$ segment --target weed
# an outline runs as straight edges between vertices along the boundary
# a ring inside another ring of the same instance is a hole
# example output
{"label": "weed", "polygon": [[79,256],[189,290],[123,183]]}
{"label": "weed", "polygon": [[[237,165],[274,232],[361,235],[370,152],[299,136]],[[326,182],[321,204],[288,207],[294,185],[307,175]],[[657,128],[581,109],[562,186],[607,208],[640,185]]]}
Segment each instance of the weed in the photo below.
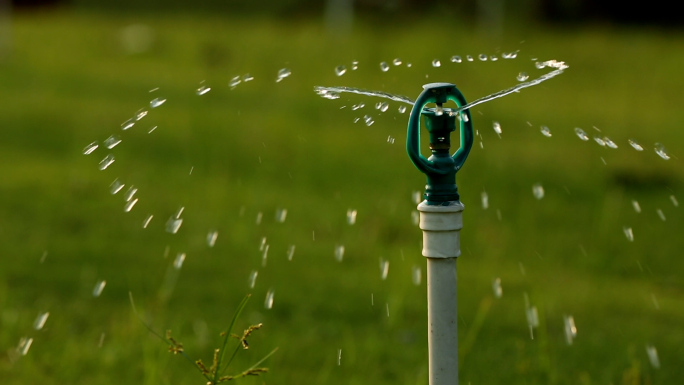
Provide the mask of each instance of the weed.
{"label": "weed", "polygon": [[[221,333],[223,340],[220,348],[214,349],[212,366],[207,368],[200,358],[194,362],[185,352],[182,343],[173,338],[169,329],[163,337],[144,321],[137,311],[133,298],[132,293],[129,292],[129,297],[134,313],[147,329],[154,335],[163,341],[168,345],[168,350],[175,355],[179,354],[194,366],[204,377],[207,381],[207,385],[213,385],[247,376],[256,376],[268,372],[268,368],[259,366],[279,349],[276,348],[252,366],[241,372],[231,375],[226,375],[225,373],[240,350],[245,350],[249,348],[247,338],[255,331],[261,328],[263,324],[251,325],[245,330],[241,336],[232,333],[236,321],[242,312],[250,297],[250,295],[245,296],[238,306],[236,311],[227,330]],[[225,354],[230,348],[228,343],[231,338],[236,339],[238,342],[232,350],[232,353],[228,359]]]}

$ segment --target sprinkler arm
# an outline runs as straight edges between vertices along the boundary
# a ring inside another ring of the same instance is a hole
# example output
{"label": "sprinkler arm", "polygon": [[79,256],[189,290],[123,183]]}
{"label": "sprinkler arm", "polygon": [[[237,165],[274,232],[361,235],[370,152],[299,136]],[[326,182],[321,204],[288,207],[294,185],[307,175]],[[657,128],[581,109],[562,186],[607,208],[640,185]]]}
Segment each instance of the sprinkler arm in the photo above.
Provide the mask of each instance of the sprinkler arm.
{"label": "sprinkler arm", "polygon": [[[453,155],[449,155],[450,141],[449,134],[456,129],[455,124],[456,115],[450,109],[443,109],[442,105],[449,100],[453,101],[460,107],[466,105],[466,100],[454,84],[446,83],[432,83],[423,86],[424,90],[417,99],[412,109],[409,119],[407,135],[407,152],[413,164],[427,176],[427,190],[425,197],[429,204],[441,204],[446,201],[459,199],[455,183],[455,174],[463,165],[469,153],[473,143],[473,135],[472,124],[469,110],[461,111],[460,128],[460,147]],[[429,159],[424,157],[420,152],[420,118],[422,114],[426,117],[426,125],[430,135],[430,147],[433,154]],[[423,108],[428,103],[436,103],[438,108],[430,109]]]}

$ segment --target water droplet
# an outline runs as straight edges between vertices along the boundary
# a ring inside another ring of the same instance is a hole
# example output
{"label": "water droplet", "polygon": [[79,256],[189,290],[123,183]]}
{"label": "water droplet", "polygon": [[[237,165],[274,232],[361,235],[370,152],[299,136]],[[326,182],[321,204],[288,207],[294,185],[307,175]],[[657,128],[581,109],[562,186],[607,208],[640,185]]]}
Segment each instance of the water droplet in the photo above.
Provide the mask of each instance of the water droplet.
{"label": "water droplet", "polygon": [[502,298],[502,290],[501,279],[497,277],[498,278],[493,279],[492,283],[492,287],[495,298]]}
{"label": "water droplet", "polygon": [[535,62],[535,67],[538,69],[542,69],[546,67],[547,63],[545,62]]}
{"label": "water droplet", "polygon": [[566,339],[566,341],[568,345],[572,345],[573,341],[576,337],[577,333],[577,330],[575,325],[574,318],[571,316],[564,316],[564,327]]}
{"label": "water droplet", "polygon": [[618,148],[617,144],[613,142],[610,138],[606,137],[604,137],[603,140],[606,146],[613,149],[617,149]]}
{"label": "water droplet", "polygon": [[336,245],[334,250],[334,254],[335,258],[338,262],[342,262],[343,260],[345,248],[343,245]]}
{"label": "water droplet", "polygon": [[423,200],[423,196],[422,192],[418,191],[413,191],[411,197],[412,201],[416,204],[420,204]]}
{"label": "water droplet", "polygon": [[22,338],[21,338],[17,349],[19,353],[23,356],[26,356],[33,342],[33,338],[28,338],[24,337]]}
{"label": "water droplet", "polygon": [[273,289],[269,289],[266,295],[265,301],[264,304],[265,309],[272,309],[274,298],[274,293]]}
{"label": "water droplet", "polygon": [[443,115],[444,111],[444,110],[441,104],[437,104],[434,110],[435,116],[439,116]]}
{"label": "water droplet", "polygon": [[173,234],[176,234],[181,226],[184,219],[171,217],[167,220],[166,225],[166,232]]}
{"label": "water droplet", "polygon": [[351,69],[354,71],[358,69],[358,66],[359,62],[357,61],[352,61]]}
{"label": "water droplet", "polygon": [[254,78],[251,74],[247,73],[242,76],[242,81],[244,82],[248,82],[254,80]]}
{"label": "water droplet", "polygon": [[543,186],[541,184],[537,183],[538,184],[533,185],[532,190],[533,190],[533,194],[536,199],[540,200],[543,198],[545,194]]}
{"label": "water droplet", "polygon": [[267,236],[266,238],[265,236],[261,238],[259,247],[259,251],[261,251],[263,252],[266,246],[267,242]]}
{"label": "water droplet", "polygon": [[196,90],[196,94],[200,96],[203,95],[204,95],[210,91],[212,89],[209,87],[205,86],[201,86]]}
{"label": "water droplet", "polygon": [[382,72],[386,72],[390,69],[389,65],[385,62],[384,61],[379,64],[381,65],[379,65]]}
{"label": "water droplet", "polygon": [[482,207],[484,210],[488,209],[489,205],[488,199],[488,195],[484,190],[481,194],[481,199]]}
{"label": "water droplet", "polygon": [[380,111],[382,112],[386,112],[387,111],[389,107],[388,103],[384,102],[382,102],[380,107]]}
{"label": "water droplet", "polygon": [[149,129],[151,130],[148,130],[148,134],[149,134],[156,130],[157,128],[157,126],[154,126]]}
{"label": "water droplet", "polygon": [[184,253],[178,253],[175,259],[173,264],[174,268],[178,270],[181,269],[186,257],[186,254]]}
{"label": "water droplet", "polygon": [[396,139],[391,136],[388,136],[387,141],[387,143],[392,144],[394,144],[395,140]]}
{"label": "water droplet", "polygon": [[546,126],[541,126],[540,130],[543,135],[547,137],[551,137],[552,135],[549,128]]}
{"label": "water droplet", "polygon": [[276,83],[280,82],[281,81],[287,77],[291,75],[292,75],[292,71],[288,68],[282,68],[278,71],[278,75],[276,78]]}
{"label": "water droplet", "polygon": [[670,195],[670,199],[674,206],[676,207],[680,206],[679,205],[677,198],[673,195]]}
{"label": "water droplet", "polygon": [[94,152],[98,147],[98,142],[96,141],[91,143],[84,148],[83,153],[84,155],[88,155]]}
{"label": "water droplet", "polygon": [[111,135],[111,136],[107,138],[104,142],[104,145],[109,149],[111,149],[120,144],[122,140],[116,135]]}
{"label": "water droplet", "polygon": [[317,89],[316,92],[319,96],[324,97],[322,98],[333,100],[338,99],[341,97],[340,93],[339,93],[335,91],[324,89]]}
{"label": "water droplet", "polygon": [[643,147],[638,143],[634,140],[633,139],[629,139],[628,141],[631,146],[636,150],[639,151],[643,151]]}
{"label": "water droplet", "polygon": [[358,104],[352,105],[352,110],[357,110],[362,108],[366,106],[365,105],[364,103],[360,103]]}
{"label": "water droplet", "polygon": [[432,66],[435,67],[441,67],[441,61],[437,59],[434,59],[432,62]]}
{"label": "water droplet", "polygon": [[666,160],[669,160],[670,158],[671,157],[667,154],[665,149],[663,145],[659,143],[656,143],[655,146],[655,151],[657,155]]}
{"label": "water droplet", "polygon": [[395,66],[400,66],[402,64],[402,60],[399,58],[395,58],[394,60],[393,58],[392,64]]}
{"label": "water droplet", "polygon": [[488,57],[486,54],[480,54],[478,57],[480,61],[487,61]]}
{"label": "water droplet", "polygon": [[275,218],[276,222],[280,223],[284,223],[286,219],[287,215],[287,209],[281,208],[276,210]]}
{"label": "water droplet", "polygon": [[464,122],[468,122],[470,119],[469,120],[469,115],[465,112],[467,111],[463,111],[459,113],[459,119]]}
{"label": "water droplet", "polygon": [[419,212],[414,210],[411,214],[411,219],[414,226],[418,226],[419,222],[420,216]]}
{"label": "water droplet", "polygon": [[99,164],[99,168],[100,170],[104,170],[110,166],[115,160],[114,156],[112,154],[108,154]]}
{"label": "water droplet", "polygon": [[342,349],[340,349],[342,348],[338,349],[338,353],[337,364],[339,366],[341,365]]}
{"label": "water droplet", "polygon": [[231,89],[233,89],[242,82],[242,80],[240,76],[234,76],[229,82],[229,84],[228,84]]}
{"label": "water droplet", "polygon": [[656,369],[660,368],[660,363],[658,355],[658,353],[655,347],[651,345],[647,345],[646,347],[646,351],[649,358],[649,361],[651,365],[654,369]]}
{"label": "water droplet", "polygon": [[288,261],[292,261],[295,250],[295,245],[290,245],[288,248],[287,253],[287,257]]}
{"label": "water droplet", "polygon": [[127,201],[124,207],[124,212],[130,212],[135,205],[138,201],[138,198],[135,198],[135,199]]}
{"label": "water droplet", "polygon": [[132,118],[121,124],[122,131],[123,130],[127,130],[131,128],[135,125],[136,120],[133,118]]}
{"label": "water droplet", "polygon": [[537,306],[528,306],[526,309],[526,315],[528,326],[529,327],[532,339],[533,339],[533,330],[537,328],[539,325],[539,320],[538,311],[536,307]]}
{"label": "water droplet", "polygon": [[594,139],[600,146],[604,147],[606,146],[606,142],[602,138],[598,137],[594,137]]}
{"label": "water droplet", "polygon": [[641,208],[639,202],[635,200],[632,200],[632,204],[634,209],[636,213],[641,213]]}
{"label": "water droplet", "polygon": [[41,330],[44,326],[49,316],[49,312],[45,312],[40,314],[39,314],[35,320],[33,326],[35,330]]}
{"label": "water droplet", "polygon": [[137,111],[134,117],[135,121],[138,121],[145,117],[148,113],[148,111],[141,109],[142,110]]}
{"label": "water droplet", "polygon": [[381,258],[380,261],[381,279],[385,281],[388,275],[389,267],[389,261]]}
{"label": "water droplet", "polygon": [[208,247],[213,248],[215,245],[218,235],[218,231],[214,230],[212,231],[210,231],[207,235],[207,243]]}
{"label": "water droplet", "polygon": [[105,280],[101,280],[97,282],[92,291],[92,296],[95,297],[99,297],[101,294],[106,285],[106,281]]}
{"label": "water droplet", "polygon": [[633,242],[634,240],[634,236],[633,231],[631,227],[623,227],[623,230],[626,237],[628,241]]}
{"label": "water droplet", "polygon": [[344,75],[347,71],[347,70],[346,66],[342,65],[340,65],[335,68],[335,73],[338,77]]}
{"label": "water droplet", "polygon": [[370,126],[375,123],[374,122],[372,118],[368,115],[364,115],[363,120],[364,118],[364,121],[367,126]]}
{"label": "water droplet", "polygon": [[157,98],[152,99],[149,104],[151,108],[156,108],[160,106],[166,102],[166,99],[161,98],[157,97]]}
{"label": "water droplet", "polygon": [[516,79],[521,82],[526,81],[529,77],[529,75],[525,72],[521,72],[517,75]]}
{"label": "water droplet", "polygon": [[147,228],[149,224],[153,218],[153,216],[151,213],[143,222],[143,228]]}
{"label": "water droplet", "polygon": [[666,218],[662,210],[661,209],[657,209],[656,212],[659,217],[662,221],[666,221]]}
{"label": "water droplet", "polygon": [[470,55],[466,55],[466,60],[469,62],[473,62],[474,60],[472,56]]}
{"label": "water droplet", "polygon": [[496,121],[494,121],[493,124],[493,128],[494,130],[500,138],[502,131],[500,123]]}
{"label": "water droplet", "polygon": [[398,107],[398,112],[402,114],[406,112],[407,108],[407,107],[402,105]]}
{"label": "water droplet", "polygon": [[254,270],[250,273],[248,281],[249,282],[249,286],[252,290],[255,286],[256,280],[258,276],[258,271],[256,270]]}
{"label": "water droplet", "polygon": [[490,55],[490,60],[493,61],[498,61],[498,57],[495,55]]}
{"label": "water droplet", "polygon": [[263,213],[262,212],[258,212],[255,221],[256,225],[260,225],[262,221],[263,215]]}
{"label": "water droplet", "polygon": [[578,127],[577,127],[574,129],[576,134],[580,139],[584,141],[588,141],[589,139],[588,135],[585,132],[585,131]]}
{"label": "water droplet", "polygon": [[420,267],[416,265],[415,265],[413,266],[412,267],[412,283],[416,286],[420,286],[422,279],[422,272]]}
{"label": "water droplet", "polygon": [[125,185],[120,182],[118,178],[111,183],[110,188],[110,192],[112,195],[116,194],[123,189]]}
{"label": "water droplet", "polygon": [[453,56],[452,56],[450,60],[452,61],[450,62],[456,63],[460,63],[462,62],[462,58],[460,56],[456,55],[455,55]]}
{"label": "water droplet", "polygon": [[125,201],[131,201],[137,192],[138,190],[135,186],[131,185],[124,196]]}
{"label": "water droplet", "polygon": [[263,249],[262,258],[262,267],[266,267],[267,263],[268,253],[269,249],[269,245],[267,243]]}
{"label": "water droplet", "polygon": [[348,225],[354,225],[356,222],[357,214],[357,210],[352,209],[348,209],[347,212],[346,216]]}

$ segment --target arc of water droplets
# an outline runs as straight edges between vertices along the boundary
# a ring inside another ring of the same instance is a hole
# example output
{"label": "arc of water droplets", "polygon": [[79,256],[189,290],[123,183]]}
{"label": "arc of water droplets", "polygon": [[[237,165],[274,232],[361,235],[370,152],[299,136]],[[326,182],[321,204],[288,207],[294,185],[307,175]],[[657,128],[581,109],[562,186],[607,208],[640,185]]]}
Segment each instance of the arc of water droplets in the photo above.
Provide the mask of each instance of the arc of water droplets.
{"label": "arc of water droplets", "polygon": [[[565,62],[553,60],[549,60],[542,63],[545,67],[555,68],[554,70],[532,80],[520,83],[515,86],[496,92],[473,101],[452,111],[454,114],[471,108],[475,106],[519,91],[525,88],[532,87],[563,73],[569,67]],[[338,94],[343,92],[384,98],[399,102],[406,103],[410,105],[414,105],[415,101],[405,96],[391,94],[381,91],[374,91],[342,86],[338,87],[333,87],[315,86],[314,91],[322,97],[331,98],[330,95]]]}
{"label": "arc of water droplets", "polygon": [[392,94],[381,91],[374,91],[357,88],[340,86],[338,87],[331,87],[315,86],[314,91],[320,96],[331,99],[335,99],[335,97],[330,97],[331,93],[333,95],[345,92],[368,96],[372,96],[384,98],[394,101],[405,103],[412,105],[415,103],[411,98],[405,96]]}

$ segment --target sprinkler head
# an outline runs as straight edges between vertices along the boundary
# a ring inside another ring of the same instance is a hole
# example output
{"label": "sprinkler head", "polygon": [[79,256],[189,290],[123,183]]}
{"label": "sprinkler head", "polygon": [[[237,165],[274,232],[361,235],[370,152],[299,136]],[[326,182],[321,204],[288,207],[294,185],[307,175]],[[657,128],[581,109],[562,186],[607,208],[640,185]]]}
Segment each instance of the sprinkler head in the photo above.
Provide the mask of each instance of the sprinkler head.
{"label": "sprinkler head", "polygon": [[[469,109],[457,113],[441,105],[452,99],[460,107],[466,104],[465,99],[455,85],[448,83],[431,83],[423,86],[424,90],[419,96],[414,105],[409,118],[407,138],[407,152],[412,162],[421,172],[425,173],[427,178],[426,191],[423,195],[428,205],[444,205],[460,199],[455,181],[456,173],[462,166],[473,144],[473,133]],[[424,117],[425,125],[430,137],[430,147],[432,154],[429,158],[425,158],[420,152],[420,117]],[[452,156],[450,153],[450,133],[456,130],[456,118],[460,113],[460,147]],[[424,108],[427,103],[436,103],[436,108]]]}

